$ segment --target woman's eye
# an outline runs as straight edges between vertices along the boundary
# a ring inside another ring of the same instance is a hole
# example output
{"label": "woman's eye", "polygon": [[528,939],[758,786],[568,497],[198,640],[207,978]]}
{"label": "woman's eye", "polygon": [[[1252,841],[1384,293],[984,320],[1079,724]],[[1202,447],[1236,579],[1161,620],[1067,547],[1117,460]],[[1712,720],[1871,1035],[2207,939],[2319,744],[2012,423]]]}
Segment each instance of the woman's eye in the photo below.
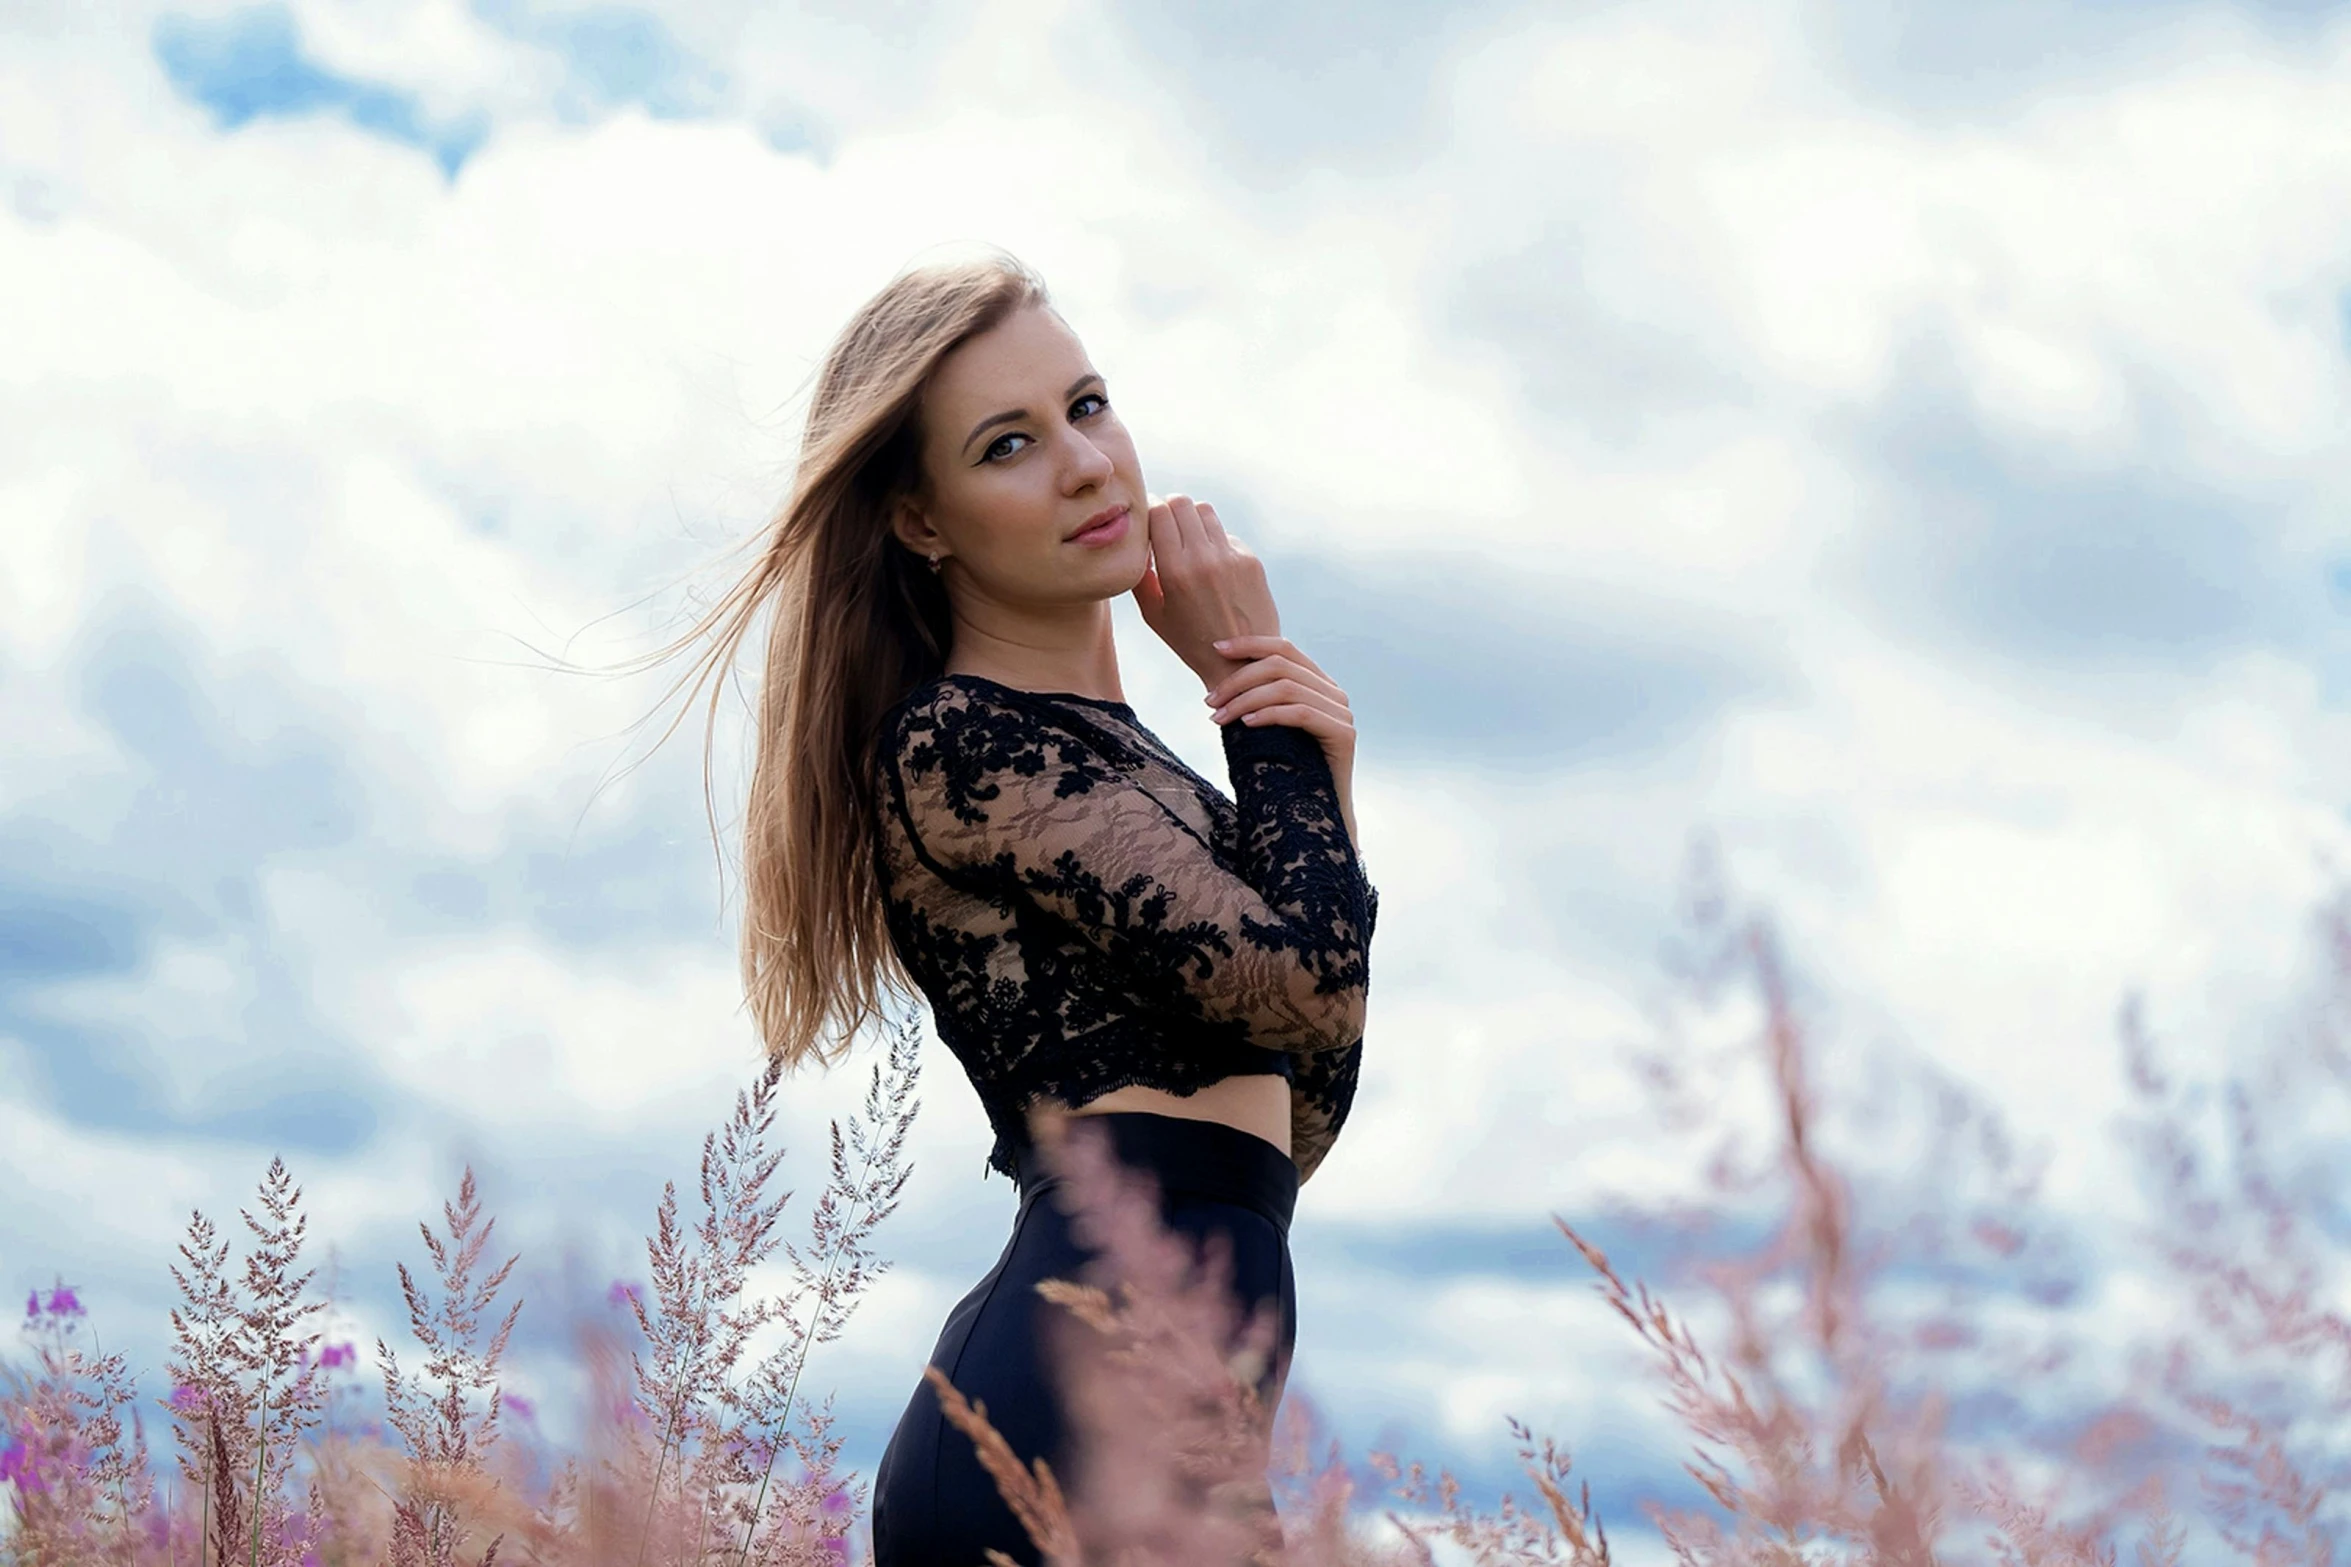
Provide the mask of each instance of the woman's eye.
{"label": "woman's eye", "polygon": [[1015,432],[998,437],[983,453],[983,461],[995,461],[1012,454],[1018,448],[1006,446],[1008,442],[1029,440],[1026,435]]}
{"label": "woman's eye", "polygon": [[1073,418],[1083,418],[1107,408],[1108,402],[1106,395],[1099,393],[1090,393],[1080,398],[1072,405],[1071,414]]}

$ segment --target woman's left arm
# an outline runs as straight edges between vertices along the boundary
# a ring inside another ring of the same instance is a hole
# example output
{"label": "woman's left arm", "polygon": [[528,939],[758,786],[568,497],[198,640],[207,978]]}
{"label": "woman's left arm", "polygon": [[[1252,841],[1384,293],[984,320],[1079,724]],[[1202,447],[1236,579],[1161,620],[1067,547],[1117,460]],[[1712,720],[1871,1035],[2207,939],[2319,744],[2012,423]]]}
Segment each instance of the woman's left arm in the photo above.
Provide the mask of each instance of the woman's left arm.
{"label": "woman's left arm", "polygon": [[1315,738],[1328,760],[1346,833],[1360,860],[1362,847],[1352,810],[1351,779],[1356,733],[1346,693],[1288,639],[1278,635],[1240,635],[1213,644],[1237,666],[1211,687],[1204,698],[1218,723],[1281,724],[1304,729]]}
{"label": "woman's left arm", "polygon": [[[1238,665],[1211,688],[1206,697],[1220,724],[1242,723],[1253,728],[1276,723],[1304,729],[1317,740],[1328,762],[1345,830],[1361,873],[1361,843],[1352,810],[1351,779],[1356,734],[1346,694],[1310,659],[1280,635],[1246,635],[1220,641],[1215,646]],[[1360,1071],[1363,1047],[1360,1039],[1345,1050],[1303,1055],[1294,1065],[1291,1100],[1292,1150],[1302,1184],[1315,1173],[1348,1118]],[[1367,954],[1377,913],[1377,892],[1366,883],[1362,938]]]}

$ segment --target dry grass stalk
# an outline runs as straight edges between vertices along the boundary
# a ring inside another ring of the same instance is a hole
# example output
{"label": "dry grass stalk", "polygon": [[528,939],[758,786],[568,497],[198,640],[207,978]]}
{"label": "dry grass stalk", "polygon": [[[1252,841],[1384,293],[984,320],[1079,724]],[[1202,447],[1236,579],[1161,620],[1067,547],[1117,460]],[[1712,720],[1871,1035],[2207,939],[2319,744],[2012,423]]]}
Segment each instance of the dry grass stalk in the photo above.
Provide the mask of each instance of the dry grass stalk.
{"label": "dry grass stalk", "polygon": [[[413,1335],[426,1352],[422,1375],[441,1384],[436,1396],[410,1385],[389,1345],[376,1341],[388,1422],[405,1444],[408,1458],[393,1506],[392,1567],[454,1567],[478,1531],[474,1522],[490,1509],[471,1504],[499,1489],[482,1468],[484,1457],[497,1445],[501,1404],[497,1367],[522,1307],[515,1301],[483,1347],[477,1343],[482,1325],[518,1258],[510,1256],[486,1277],[475,1277],[496,1222],[483,1219],[473,1171],[465,1168],[456,1200],[444,1204],[445,1240],[420,1223],[420,1234],[442,1289],[437,1309],[403,1262],[395,1267]],[[503,1536],[494,1536],[475,1559],[483,1567],[493,1563]],[[472,1397],[487,1393],[484,1407],[476,1414]]]}
{"label": "dry grass stalk", "polygon": [[1454,1476],[1441,1470],[1432,1478],[1418,1462],[1406,1464],[1383,1452],[1370,1455],[1374,1471],[1389,1482],[1396,1499],[1437,1514],[1434,1522],[1410,1523],[1390,1509],[1386,1518],[1418,1552],[1418,1560],[1434,1564],[1430,1539],[1443,1539],[1485,1567],[1611,1567],[1612,1557],[1604,1528],[1592,1507],[1588,1486],[1579,1486],[1578,1500],[1571,1504],[1566,1493],[1571,1461],[1566,1450],[1548,1438],[1538,1439],[1516,1418],[1508,1423],[1518,1443],[1518,1456],[1544,1505],[1541,1511],[1528,1510],[1506,1492],[1492,1513],[1465,1504]]}
{"label": "dry grass stalk", "polygon": [[[180,1255],[188,1268],[171,1270],[184,1302],[173,1310],[174,1348],[167,1365],[175,1389],[164,1405],[174,1419],[183,1473],[200,1498],[194,1549],[214,1562],[298,1567],[318,1531],[321,1501],[307,1494],[298,1512],[292,1493],[298,1447],[315,1423],[324,1396],[314,1355],[319,1336],[309,1322],[326,1304],[308,1293],[313,1273],[299,1270],[307,1227],[299,1192],[282,1160],[273,1160],[256,1191],[261,1217],[239,1210],[251,1241],[240,1286],[228,1271],[229,1244],[202,1212],[194,1213]],[[176,1548],[177,1538],[167,1523],[165,1545]]]}
{"label": "dry grass stalk", "polygon": [[[843,1492],[830,1477],[837,1465],[839,1440],[831,1434],[830,1406],[810,1411],[801,1393],[812,1350],[839,1337],[858,1299],[889,1267],[870,1248],[875,1228],[895,1211],[911,1173],[903,1153],[917,1110],[919,1034],[908,1019],[893,1023],[886,1058],[872,1071],[861,1117],[831,1127],[829,1177],[812,1215],[808,1247],[786,1244],[794,1284],[780,1317],[786,1331],[782,1345],[758,1364],[740,1386],[721,1396],[733,1423],[725,1440],[737,1466],[730,1479],[749,1482],[748,1464],[759,1463],[750,1503],[731,1514],[743,1533],[735,1567],[746,1567],[756,1547],[763,1562],[826,1561],[848,1526]],[[789,1450],[804,1472],[772,1498],[775,1460]],[[763,1508],[777,1517],[763,1546],[756,1533]]]}
{"label": "dry grass stalk", "polygon": [[[1720,1510],[1719,1519],[1657,1507],[1651,1515],[1671,1547],[1686,1561],[1761,1562],[1794,1550],[1856,1550],[1889,1567],[1925,1567],[1934,1562],[1950,1497],[1942,1432],[1943,1400],[1931,1389],[1905,1398],[1894,1391],[1903,1348],[1872,1316],[1868,1291],[1879,1256],[1856,1245],[1852,1192],[1815,1139],[1816,1103],[1807,1072],[1807,1035],[1795,1011],[1775,944],[1760,921],[1713,929],[1719,944],[1699,972],[1710,981],[1736,968],[1753,984],[1761,1016],[1758,1044],[1778,1134],[1778,1171],[1790,1200],[1777,1232],[1753,1255],[1710,1258],[1708,1283],[1729,1324],[1727,1349],[1717,1355],[1644,1284],[1626,1280],[1598,1246],[1564,1220],[1554,1220],[1593,1271],[1602,1297],[1648,1351],[1676,1419],[1698,1442],[1686,1470]],[[1793,1285],[1794,1308],[1775,1311],[1770,1302]]]}
{"label": "dry grass stalk", "polygon": [[[2261,1563],[2331,1564],[2336,1540],[2350,1527],[2351,1464],[2340,1439],[2351,1419],[2351,1319],[2334,1303],[2350,1283],[2341,1254],[2336,1133],[2351,1109],[2351,1061],[2341,1041],[2351,1009],[2351,894],[2321,910],[2318,926],[2327,982],[2317,1013],[2283,1048],[2241,1062],[2211,1112],[2166,1073],[2136,996],[2125,1002],[2119,1021],[2127,1074],[2136,1102],[2129,1134],[2156,1209],[2147,1239],[2187,1296],[2186,1322],[2141,1363],[2145,1377],[2180,1435],[2202,1441],[2199,1486],[2214,1533],[2240,1559]],[[2270,1121],[2282,1119],[2322,1153],[2297,1172],[2273,1144]]]}
{"label": "dry grass stalk", "polygon": [[[773,1063],[739,1100],[728,1126],[704,1141],[701,1219],[689,1240],[677,1227],[674,1193],[666,1196],[649,1245],[655,1304],[631,1292],[628,1305],[653,1354],[635,1357],[636,1406],[656,1440],[638,1554],[662,1542],[656,1559],[775,1564],[833,1562],[852,1524],[858,1483],[835,1475],[839,1446],[828,1405],[812,1407],[801,1388],[813,1348],[836,1339],[868,1287],[886,1268],[869,1247],[875,1228],[895,1209],[910,1173],[903,1152],[917,1108],[919,1036],[910,1019],[894,1019],[886,1057],[873,1071],[862,1115],[832,1126],[828,1181],[812,1211],[808,1246],[786,1246],[774,1230],[789,1194],[766,1194],[781,1155],[769,1151],[781,1066]],[[781,1247],[790,1263],[789,1286],[781,1297],[745,1298],[748,1275]],[[754,1333],[771,1326],[782,1330],[781,1346],[747,1369],[742,1365]],[[802,1471],[779,1485],[774,1464],[789,1452]]]}
{"label": "dry grass stalk", "polygon": [[1231,1293],[1230,1253],[1215,1235],[1204,1248],[1162,1226],[1156,1182],[1118,1162],[1101,1127],[1079,1117],[1045,1126],[1042,1152],[1065,1183],[1054,1196],[1068,1208],[1073,1234],[1094,1256],[1082,1280],[1044,1281],[1038,1291],[1063,1310],[1048,1317],[1069,1425],[1083,1461],[1071,1478],[1073,1516],[1090,1557],[1136,1564],[1234,1562],[1271,1558],[1281,1543],[1268,1476],[1272,1420],[1260,1382],[1278,1391],[1288,1368],[1274,1365],[1279,1303],[1268,1300],[1245,1316]]}
{"label": "dry grass stalk", "polygon": [[[1012,1447],[986,1419],[985,1404],[969,1402],[935,1364],[924,1368],[924,1375],[939,1400],[944,1418],[974,1442],[978,1459],[1049,1567],[1076,1567],[1082,1560],[1075,1526],[1060,1487],[1046,1459],[1036,1458],[1031,1469],[1024,1466]],[[1001,1553],[990,1551],[991,1560],[1001,1560]]]}

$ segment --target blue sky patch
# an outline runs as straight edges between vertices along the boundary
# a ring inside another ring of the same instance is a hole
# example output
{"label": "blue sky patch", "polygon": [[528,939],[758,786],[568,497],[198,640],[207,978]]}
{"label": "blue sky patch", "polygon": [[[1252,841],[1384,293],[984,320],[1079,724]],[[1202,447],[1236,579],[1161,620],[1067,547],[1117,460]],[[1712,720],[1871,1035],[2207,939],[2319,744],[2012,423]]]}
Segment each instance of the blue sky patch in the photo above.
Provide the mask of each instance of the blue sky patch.
{"label": "blue sky patch", "polygon": [[[136,966],[143,942],[136,920],[123,911],[80,896],[48,894],[22,883],[0,887],[0,1007],[13,980],[26,976],[45,978],[128,972]],[[10,866],[12,882],[17,870]]]}
{"label": "blue sky patch", "polygon": [[[1283,608],[1285,629],[1334,671],[1368,732],[1377,731],[1392,754],[1441,762],[1467,759],[1502,772],[1656,754],[1691,739],[1730,703],[1786,685],[1792,676],[1763,648],[1744,644],[1739,628],[1676,613],[1671,605],[1531,588],[1469,552],[1429,550],[1386,562],[1356,564],[1268,549],[1262,552]],[[1245,497],[1226,509],[1249,529]]]}
{"label": "blue sky patch", "polygon": [[[1928,342],[1914,350],[1908,372],[1881,407],[1855,422],[1849,438],[1856,468],[1875,467],[1884,498],[1873,529],[1853,540],[1845,565],[1884,620],[1941,641],[1958,640],[1997,663],[2054,673],[2102,667],[2202,668],[2216,655],[2249,647],[2305,646],[2313,634],[2316,595],[2281,556],[2265,520],[2269,503],[2167,468],[2151,455],[2123,465],[2083,462],[2058,443],[1995,430],[1970,404],[1945,345]],[[2182,411],[2150,392],[2138,412],[2152,429],[2184,432]]]}
{"label": "blue sky patch", "polygon": [[154,28],[153,51],[174,89],[210,111],[221,130],[233,130],[257,119],[334,116],[367,133],[428,153],[451,179],[487,136],[487,124],[478,117],[438,124],[425,114],[413,95],[391,86],[336,74],[306,54],[294,19],[282,5],[265,5],[215,18],[164,15]]}
{"label": "blue sky patch", "polygon": [[2086,81],[2115,82],[2143,77],[2175,47],[2183,26],[2201,17],[2226,16],[2284,48],[2306,50],[2344,13],[2346,0],[2126,0],[1979,0],[1967,5],[1885,5],[1863,0],[1828,0],[1808,34],[1850,85],[1913,121],[1962,121],[2015,114],[2070,84],[2077,93]]}
{"label": "blue sky patch", "polygon": [[620,6],[557,8],[516,0],[476,0],[475,10],[484,22],[513,38],[550,51],[563,61],[568,77],[558,110],[574,120],[592,119],[619,107],[637,106],[657,120],[706,117],[713,109],[726,78],[685,47],[655,12]]}

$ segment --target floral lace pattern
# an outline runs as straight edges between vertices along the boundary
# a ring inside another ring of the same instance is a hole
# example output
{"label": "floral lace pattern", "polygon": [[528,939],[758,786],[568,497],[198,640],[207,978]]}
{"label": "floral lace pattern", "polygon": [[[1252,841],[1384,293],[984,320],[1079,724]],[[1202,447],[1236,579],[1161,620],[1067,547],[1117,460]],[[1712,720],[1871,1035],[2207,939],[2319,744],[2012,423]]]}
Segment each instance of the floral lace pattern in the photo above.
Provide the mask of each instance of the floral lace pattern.
{"label": "floral lace pattern", "polygon": [[1078,1106],[1129,1083],[1188,1094],[1227,1076],[1275,1073],[1291,1081],[1293,1158],[1304,1180],[1321,1163],[1349,1112],[1359,1071],[1376,896],[1347,837],[1328,763],[1311,735],[1291,726],[1227,724],[1221,731],[1234,791],[1230,798],[1185,764],[1121,702],[1016,689],[973,675],[948,675],[917,688],[885,715],[875,755],[882,808],[877,854],[893,946],[932,1005],[937,1031],[966,1069],[998,1135],[988,1163],[1010,1175],[1033,1097]]}

